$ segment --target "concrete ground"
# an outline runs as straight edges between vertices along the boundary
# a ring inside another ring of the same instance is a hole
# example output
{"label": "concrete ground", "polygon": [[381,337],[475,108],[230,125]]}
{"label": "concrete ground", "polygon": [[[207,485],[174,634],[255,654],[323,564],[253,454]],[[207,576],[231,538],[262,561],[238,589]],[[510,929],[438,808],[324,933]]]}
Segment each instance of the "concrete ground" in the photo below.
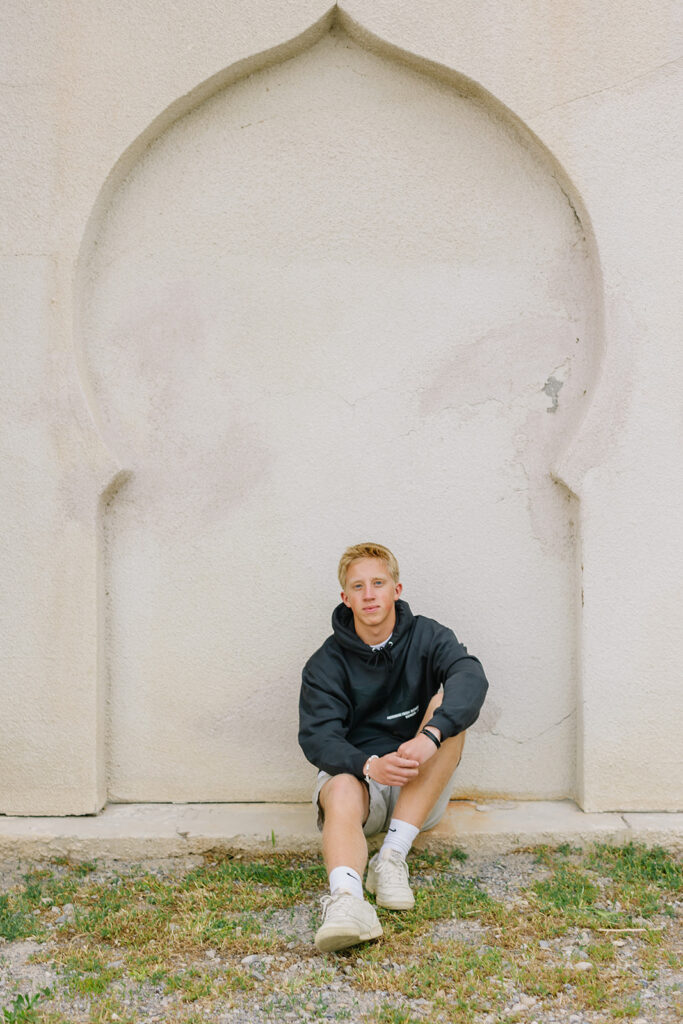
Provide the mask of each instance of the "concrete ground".
{"label": "concrete ground", "polygon": [[[23,858],[38,860],[61,856],[79,859],[109,858],[130,860],[203,854],[209,851],[242,850],[253,852],[286,852],[318,848],[320,840],[310,804],[111,804],[98,815],[78,817],[22,817],[0,816],[0,858]],[[582,846],[594,842],[624,843],[631,840],[683,853],[683,813],[584,813],[572,800],[527,802],[490,801],[486,802],[452,801],[442,822],[417,842],[432,849],[456,845],[471,853],[480,850],[502,853],[527,845],[569,843]]]}

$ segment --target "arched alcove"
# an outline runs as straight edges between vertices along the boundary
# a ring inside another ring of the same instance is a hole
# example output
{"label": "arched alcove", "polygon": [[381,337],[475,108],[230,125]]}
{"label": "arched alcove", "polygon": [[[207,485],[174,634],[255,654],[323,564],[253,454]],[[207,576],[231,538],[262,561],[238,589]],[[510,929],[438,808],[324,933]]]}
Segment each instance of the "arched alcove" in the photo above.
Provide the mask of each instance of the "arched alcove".
{"label": "arched alcove", "polygon": [[82,253],[78,302],[81,362],[104,434],[129,473],[103,504],[104,654],[109,700],[109,795],[112,800],[293,800],[307,797],[311,774],[295,744],[300,665],[329,632],[337,557],[347,543],[374,538],[394,547],[402,566],[406,597],[414,610],[446,621],[483,661],[493,684],[484,714],[469,738],[458,792],[548,797],[570,796],[574,790],[577,647],[576,509],[573,497],[551,477],[551,468],[582,413],[597,359],[595,272],[583,225],[551,156],[496,103],[465,81],[367,49],[335,23],[297,54],[230,83],[163,128],[107,185]]}

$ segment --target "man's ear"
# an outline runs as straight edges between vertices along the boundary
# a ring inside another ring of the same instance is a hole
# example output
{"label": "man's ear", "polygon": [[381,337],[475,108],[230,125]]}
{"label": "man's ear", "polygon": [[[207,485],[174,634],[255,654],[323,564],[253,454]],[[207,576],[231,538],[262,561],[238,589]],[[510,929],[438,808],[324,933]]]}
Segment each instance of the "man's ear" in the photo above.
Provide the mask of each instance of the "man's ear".
{"label": "man's ear", "polygon": [[349,601],[344,591],[342,591],[340,595],[341,597],[342,602],[348,607],[350,607]]}
{"label": "man's ear", "polygon": [[401,592],[402,594],[403,587],[401,582],[400,582],[395,585],[395,600],[399,599]]}

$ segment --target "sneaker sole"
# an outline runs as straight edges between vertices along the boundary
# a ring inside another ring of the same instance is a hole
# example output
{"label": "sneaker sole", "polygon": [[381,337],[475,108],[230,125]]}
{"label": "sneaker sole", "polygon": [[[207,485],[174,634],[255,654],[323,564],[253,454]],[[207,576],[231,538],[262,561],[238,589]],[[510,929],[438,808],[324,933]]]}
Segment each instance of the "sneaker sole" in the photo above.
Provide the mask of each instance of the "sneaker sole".
{"label": "sneaker sole", "polygon": [[368,932],[361,932],[352,928],[344,929],[340,927],[331,927],[327,932],[324,925],[316,934],[315,945],[321,952],[333,952],[357,944],[380,938],[383,932],[380,924]]}
{"label": "sneaker sole", "polygon": [[377,905],[385,909],[396,910],[409,910],[413,908],[415,904],[415,899],[411,892],[410,897],[406,897],[402,899],[397,898],[390,900],[377,896],[376,892],[377,888],[377,884],[375,872],[369,868],[365,886],[366,890],[375,896]]}

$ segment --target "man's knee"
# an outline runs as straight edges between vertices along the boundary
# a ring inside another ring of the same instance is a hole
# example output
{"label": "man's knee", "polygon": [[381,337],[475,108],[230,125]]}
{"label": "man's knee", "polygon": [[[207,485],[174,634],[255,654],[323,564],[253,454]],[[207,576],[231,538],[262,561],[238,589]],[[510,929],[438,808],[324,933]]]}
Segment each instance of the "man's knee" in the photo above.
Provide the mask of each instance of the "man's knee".
{"label": "man's knee", "polygon": [[333,814],[341,814],[354,817],[360,816],[362,821],[366,817],[369,802],[367,788],[359,779],[352,775],[344,773],[332,777],[321,788],[318,801],[326,816]]}

